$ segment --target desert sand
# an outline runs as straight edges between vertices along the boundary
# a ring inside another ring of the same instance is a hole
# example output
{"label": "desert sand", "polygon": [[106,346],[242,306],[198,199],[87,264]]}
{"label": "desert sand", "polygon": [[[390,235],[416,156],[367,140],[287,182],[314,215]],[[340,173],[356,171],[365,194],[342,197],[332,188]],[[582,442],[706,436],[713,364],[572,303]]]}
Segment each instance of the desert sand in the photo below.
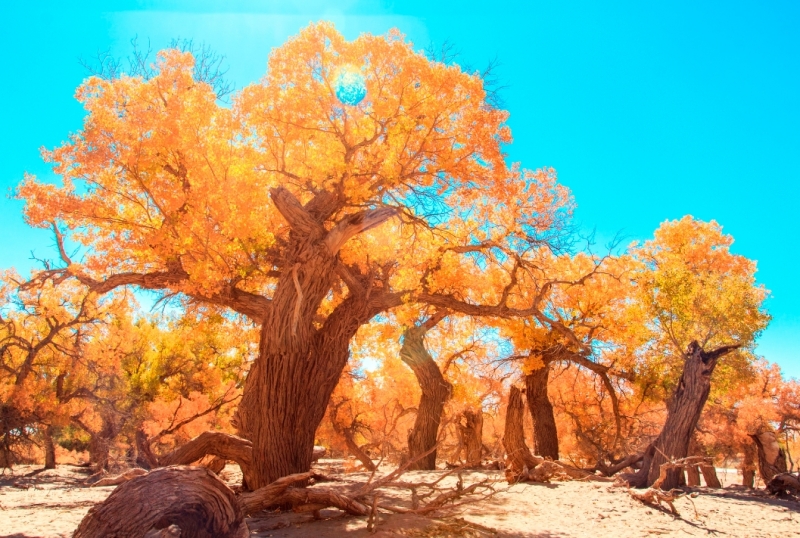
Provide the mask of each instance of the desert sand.
{"label": "desert sand", "polygon": [[[461,473],[466,484],[487,478],[495,480],[498,493],[477,503],[459,507],[437,517],[382,513],[379,517],[376,532],[370,535],[365,518],[353,517],[334,509],[321,511],[322,519],[314,520],[310,514],[268,513],[246,520],[252,537],[296,538],[300,537],[329,538],[344,536],[475,537],[564,538],[724,536],[759,538],[800,536],[800,502],[769,498],[761,490],[749,491],[734,486],[719,490],[696,488],[697,496],[693,501],[683,497],[675,502],[680,516],[643,505],[629,496],[626,489],[607,483],[570,481],[547,484],[505,484],[499,471]],[[38,472],[35,466],[18,466],[0,476],[0,537],[69,537],[92,505],[105,499],[116,486],[87,488],[83,483],[87,476],[85,468],[63,465],[54,470]],[[339,481],[319,486],[339,488],[367,481],[367,473],[337,474]],[[381,500],[398,506],[408,502],[406,492],[391,490]],[[402,479],[407,481],[428,481],[441,472],[407,472]],[[234,485],[240,477],[237,467],[229,465],[220,476]],[[330,472],[336,467],[330,460],[324,470]]]}

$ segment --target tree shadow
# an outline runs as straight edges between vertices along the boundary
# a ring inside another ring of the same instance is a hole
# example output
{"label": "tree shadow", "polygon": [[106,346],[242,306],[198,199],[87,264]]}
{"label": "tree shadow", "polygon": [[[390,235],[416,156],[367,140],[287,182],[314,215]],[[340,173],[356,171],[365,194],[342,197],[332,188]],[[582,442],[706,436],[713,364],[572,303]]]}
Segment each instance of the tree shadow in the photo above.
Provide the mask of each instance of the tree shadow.
{"label": "tree shadow", "polygon": [[791,510],[800,512],[800,501],[789,499],[784,499],[769,495],[765,490],[756,490],[733,488],[727,489],[693,488],[684,488],[690,492],[696,492],[704,496],[737,500],[750,503],[754,503],[785,508]]}

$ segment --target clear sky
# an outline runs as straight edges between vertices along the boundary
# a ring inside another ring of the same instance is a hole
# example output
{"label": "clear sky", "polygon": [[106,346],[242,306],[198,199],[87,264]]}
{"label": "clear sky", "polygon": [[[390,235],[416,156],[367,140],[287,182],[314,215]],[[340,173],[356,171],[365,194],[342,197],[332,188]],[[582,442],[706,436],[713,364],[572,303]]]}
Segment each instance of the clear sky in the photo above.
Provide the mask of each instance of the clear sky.
{"label": "clear sky", "polygon": [[[529,168],[552,166],[577,198],[579,222],[602,241],[620,232],[629,240],[649,238],[660,222],[690,214],[705,220],[716,219],[736,240],[733,251],[759,261],[758,280],[773,292],[767,306],[775,319],[759,340],[758,353],[781,365],[787,375],[800,377],[800,290],[798,286],[800,182],[800,1],[783,1],[569,1],[337,1],[51,1],[25,2],[2,0],[0,8],[0,41],[6,54],[0,91],[0,187],[5,192],[18,183],[25,171],[47,178],[53,175],[39,157],[39,147],[54,147],[82,125],[83,111],[72,95],[87,73],[77,60],[107,50],[118,56],[128,55],[133,36],[160,49],[176,36],[206,43],[228,58],[229,76],[239,88],[263,76],[269,52],[311,21],[330,20],[350,39],[363,32],[382,33],[396,26],[420,49],[447,40],[461,49],[461,61],[480,67],[496,56],[502,62],[498,74],[510,86],[503,93],[514,137],[509,156]],[[45,231],[27,229],[21,218],[21,204],[5,196],[0,199],[0,267],[14,266],[24,271],[31,267],[30,252],[51,256],[52,239]]]}

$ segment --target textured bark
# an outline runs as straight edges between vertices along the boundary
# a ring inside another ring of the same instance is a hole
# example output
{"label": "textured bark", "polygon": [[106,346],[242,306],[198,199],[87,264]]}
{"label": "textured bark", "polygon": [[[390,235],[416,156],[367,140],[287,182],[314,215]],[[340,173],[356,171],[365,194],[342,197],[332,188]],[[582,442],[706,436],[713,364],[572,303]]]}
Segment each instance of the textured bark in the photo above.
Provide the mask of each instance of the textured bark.
{"label": "textured bark", "polygon": [[[634,475],[626,477],[629,483],[635,487],[648,487],[654,484],[659,476],[661,465],[670,461],[685,458],[688,454],[690,441],[710,391],[711,376],[720,358],[739,346],[724,346],[708,352],[704,351],[696,342],[692,342],[684,355],[684,368],[675,392],[669,402],[667,418],[660,434],[644,453],[642,468]],[[683,480],[683,470],[679,468],[670,469],[661,487],[666,490],[678,487]]]}
{"label": "textured bark", "polygon": [[130,480],[116,488],[105,501],[91,508],[74,533],[74,538],[97,538],[104,537],[127,538],[139,538],[150,532],[169,528],[172,524],[180,528],[182,538],[244,538],[250,535],[244,523],[244,517],[232,491],[210,471],[201,467],[178,466],[159,469]]}
{"label": "textured bark", "polygon": [[44,469],[55,469],[56,465],[55,446],[53,438],[55,430],[52,425],[47,425],[43,431],[43,436],[45,452],[45,460]]}
{"label": "textured bark", "polygon": [[523,419],[525,409],[521,391],[516,387],[512,385],[510,391],[509,399],[507,408],[503,443],[507,453],[509,462],[509,468],[512,473],[521,475],[525,469],[532,469],[543,460],[532,455],[525,442]]}
{"label": "textured bark", "polygon": [[525,377],[527,403],[533,420],[534,440],[534,453],[543,457],[548,457],[555,461],[559,459],[558,437],[553,408],[548,395],[548,381],[551,363],[546,361],[544,366],[533,371]]}
{"label": "textured bark", "polygon": [[[442,317],[434,317],[427,323],[410,328],[405,331],[400,353],[401,360],[413,370],[422,392],[414,425],[408,435],[409,458],[416,461],[408,468],[415,470],[435,470],[437,452],[434,448],[437,442],[438,431],[445,404],[450,395],[452,388],[451,384],[445,380],[438,366],[425,347],[424,342],[425,333]],[[420,458],[425,453],[429,454]]]}
{"label": "textured bark", "polygon": [[755,474],[757,449],[754,442],[745,442],[743,449],[743,456],[741,468],[741,472],[743,477],[742,485],[748,488],[754,488],[755,482]]}
{"label": "textured bark", "polygon": [[483,414],[481,409],[473,410],[467,409],[463,413],[464,424],[458,423],[460,442],[464,446],[466,464],[471,465],[481,464],[483,453],[482,431],[483,427]]}
{"label": "textured bark", "polygon": [[355,293],[340,303],[319,328],[314,323],[319,306],[331,288],[335,273],[336,260],[323,244],[312,247],[306,246],[294,259],[304,259],[279,280],[261,332],[258,356],[250,369],[236,416],[236,422],[240,435],[253,442],[253,465],[244,472],[244,486],[251,491],[267,485],[280,477],[307,471],[311,466],[316,429],[323,418],[331,395],[349,358],[349,343],[359,327],[378,313],[400,303],[400,296],[376,291],[372,294]]}
{"label": "textured bark", "polygon": [[775,432],[771,430],[765,430],[750,436],[753,440],[757,448],[758,464],[759,473],[765,485],[769,483],[773,477],[779,474],[787,472],[787,464],[785,452],[779,445]]}

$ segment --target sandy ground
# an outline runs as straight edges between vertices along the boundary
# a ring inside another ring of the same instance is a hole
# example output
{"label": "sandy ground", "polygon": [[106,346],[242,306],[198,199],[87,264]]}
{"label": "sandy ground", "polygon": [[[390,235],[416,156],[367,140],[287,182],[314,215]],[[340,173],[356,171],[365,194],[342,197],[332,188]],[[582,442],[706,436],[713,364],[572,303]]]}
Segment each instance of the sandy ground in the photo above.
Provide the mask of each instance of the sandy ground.
{"label": "sandy ground", "polygon": [[[276,513],[248,519],[252,537],[296,538],[303,537],[332,538],[344,535],[358,537],[489,537],[542,538],[731,536],[755,538],[800,536],[800,503],[775,499],[732,487],[720,490],[697,488],[698,496],[692,501],[682,497],[676,503],[679,517],[646,506],[632,499],[624,488],[614,488],[609,483],[556,482],[552,484],[520,484],[509,487],[502,482],[501,472],[469,472],[461,474],[466,484],[487,478],[496,479],[497,494],[476,504],[462,507],[438,519],[396,514],[380,514],[376,533],[366,531],[366,518],[352,517],[333,509],[322,511],[322,520],[315,520],[308,514]],[[115,487],[88,488],[81,485],[87,476],[86,469],[65,465],[57,469],[32,474],[36,467],[20,466],[0,476],[0,537],[69,537],[92,505],[106,498]],[[366,481],[365,473],[338,475],[341,481],[323,485],[338,488]],[[403,492],[391,490],[380,501],[396,505],[406,504],[408,500]],[[409,472],[402,477],[407,481],[428,481],[440,472]],[[223,479],[234,482],[239,478],[238,468],[229,465],[221,474]],[[330,461],[324,467],[325,472],[335,472],[336,464]]]}

